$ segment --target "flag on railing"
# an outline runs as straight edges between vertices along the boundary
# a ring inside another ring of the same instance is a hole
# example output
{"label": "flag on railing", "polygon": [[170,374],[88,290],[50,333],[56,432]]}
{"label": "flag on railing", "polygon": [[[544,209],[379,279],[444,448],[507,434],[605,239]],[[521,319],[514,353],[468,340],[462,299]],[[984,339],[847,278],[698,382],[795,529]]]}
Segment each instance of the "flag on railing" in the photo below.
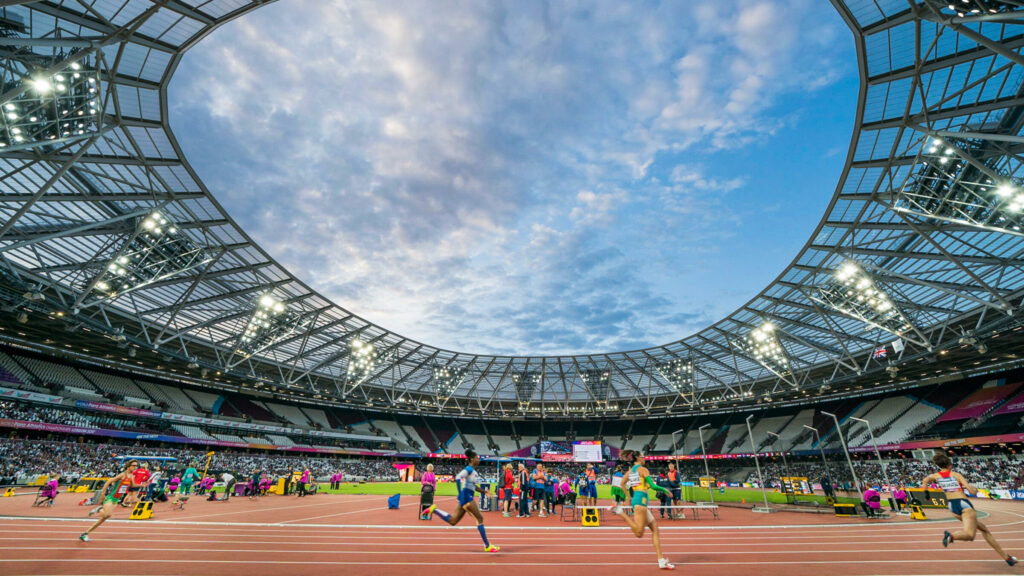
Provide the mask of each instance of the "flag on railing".
{"label": "flag on railing", "polygon": [[873,351],[873,358],[877,359],[886,358],[887,356],[887,350],[884,346]]}

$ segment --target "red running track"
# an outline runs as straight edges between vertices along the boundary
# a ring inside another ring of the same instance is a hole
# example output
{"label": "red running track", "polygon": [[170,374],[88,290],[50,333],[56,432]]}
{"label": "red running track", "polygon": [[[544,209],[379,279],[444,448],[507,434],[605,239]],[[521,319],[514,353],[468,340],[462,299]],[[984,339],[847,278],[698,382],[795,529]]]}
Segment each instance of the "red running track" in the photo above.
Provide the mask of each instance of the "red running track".
{"label": "red running track", "polygon": [[[55,508],[30,508],[30,497],[0,498],[0,562],[0,575],[138,574],[151,575],[281,576],[438,574],[569,575],[586,573],[595,576],[654,573],[657,567],[649,535],[638,541],[618,519],[604,521],[600,528],[584,528],[552,518],[506,519],[495,513],[484,513],[490,539],[503,548],[498,554],[483,553],[479,535],[468,517],[459,527],[415,520],[415,498],[397,511],[387,511],[383,496],[270,497],[254,502],[239,498],[227,503],[192,500],[185,511],[171,511],[167,504],[159,504],[153,521],[126,521],[126,509],[95,531],[91,543],[76,538],[89,525],[75,495],[61,495]],[[758,514],[739,509],[723,509],[722,518],[661,522],[663,548],[680,573],[703,575],[807,576],[887,574],[1021,574],[1024,570],[1006,566],[982,540],[941,548],[941,531],[953,526],[944,510],[928,511],[939,522],[905,522],[903,516],[893,521],[871,523],[825,515],[792,513]],[[985,519],[1007,551],[1024,557],[1024,503],[981,501],[976,506],[991,515]],[[452,498],[442,498],[438,505],[451,508]]]}

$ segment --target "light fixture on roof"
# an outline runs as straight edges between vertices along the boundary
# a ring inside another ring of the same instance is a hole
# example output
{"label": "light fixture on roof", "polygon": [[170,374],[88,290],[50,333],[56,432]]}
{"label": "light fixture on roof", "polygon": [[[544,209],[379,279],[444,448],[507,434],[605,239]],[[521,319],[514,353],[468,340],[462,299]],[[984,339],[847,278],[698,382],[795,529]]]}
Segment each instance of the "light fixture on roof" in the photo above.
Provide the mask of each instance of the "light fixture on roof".
{"label": "light fixture on roof", "polygon": [[33,302],[42,302],[46,300],[46,298],[42,291],[40,286],[35,286],[23,294],[23,299]]}
{"label": "light fixture on roof", "polygon": [[512,374],[512,377],[518,399],[520,410],[528,409],[534,392],[543,383],[543,377],[541,373],[536,371],[523,371]]}
{"label": "light fixture on roof", "polygon": [[749,357],[760,364],[780,378],[788,379],[791,375],[790,365],[787,354],[776,333],[776,328],[770,320],[764,320],[761,324],[753,328],[740,340],[736,340],[732,343],[741,350]]}
{"label": "light fixture on roof", "polygon": [[[309,316],[298,312],[288,310],[286,305],[269,291],[258,296],[249,315],[243,332],[240,336],[235,352],[243,358],[248,358],[287,337],[306,328],[311,320]],[[237,364],[228,364],[229,368]]]}
{"label": "light fixture on roof", "polygon": [[454,364],[445,365],[439,364],[434,364],[432,368],[432,374],[434,386],[438,401],[442,404],[451,397],[461,384],[465,376],[468,371],[468,367]]}
{"label": "light fixture on roof", "polygon": [[924,219],[933,219],[976,227],[981,229],[1024,236],[1024,185],[1015,175],[1017,166],[1007,164],[1015,154],[1003,149],[1008,143],[985,138],[986,134],[964,133],[943,133],[941,137],[937,136],[926,140],[919,151],[914,169],[910,170],[906,179],[894,196],[891,208],[896,212]]}
{"label": "light fixture on roof", "polygon": [[0,103],[0,150],[8,151],[62,143],[88,138],[99,131],[102,123],[100,69],[92,55],[80,57],[80,48],[67,53],[61,52],[55,55],[42,55],[36,51],[24,50],[13,52],[7,60],[8,64],[2,72],[14,81],[5,84],[2,91],[11,95]]}
{"label": "light fixture on roof", "polygon": [[117,297],[159,281],[202,267],[212,262],[214,258],[210,249],[194,241],[187,235],[164,213],[158,210],[137,219],[135,229],[125,240],[110,259],[103,270],[90,279],[75,306],[88,305],[106,299]]}
{"label": "light fixture on roof", "polygon": [[815,292],[809,295],[811,299],[827,307],[863,322],[873,327],[903,338],[916,331],[913,325],[890,296],[878,283],[871,273],[854,260],[847,260],[841,264]]}
{"label": "light fixture on roof", "polygon": [[359,385],[367,379],[377,367],[379,360],[379,354],[377,348],[372,344],[356,338],[350,342],[350,352],[348,356],[348,361],[346,377],[346,381],[348,385],[353,386]]}
{"label": "light fixture on roof", "polygon": [[610,369],[606,368],[590,368],[580,371],[580,377],[588,391],[598,404],[603,406],[608,400],[610,390],[611,374]]}
{"label": "light fixture on roof", "polygon": [[656,363],[656,369],[669,383],[676,392],[681,395],[689,395],[693,393],[694,383],[694,366],[692,361],[682,358],[674,358],[674,359],[663,362]]}

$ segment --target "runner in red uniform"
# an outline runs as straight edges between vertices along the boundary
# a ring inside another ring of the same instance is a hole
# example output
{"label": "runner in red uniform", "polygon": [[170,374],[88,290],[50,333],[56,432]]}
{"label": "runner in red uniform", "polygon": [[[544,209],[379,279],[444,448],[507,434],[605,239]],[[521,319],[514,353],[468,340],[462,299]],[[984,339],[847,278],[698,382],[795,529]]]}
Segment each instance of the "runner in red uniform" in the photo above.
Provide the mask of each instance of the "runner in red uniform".
{"label": "runner in red uniform", "polygon": [[80,541],[90,541],[89,534],[109,518],[120,503],[127,495],[134,482],[134,473],[138,466],[138,461],[132,460],[125,465],[124,471],[107,480],[97,494],[105,494],[108,487],[113,483],[117,483],[115,490],[104,498],[100,507],[90,511],[89,516],[93,516],[96,512],[100,512],[100,517],[87,531],[80,535]]}
{"label": "runner in red uniform", "polygon": [[922,488],[927,489],[934,483],[944,491],[949,508],[956,518],[962,521],[963,529],[954,533],[945,530],[942,543],[945,548],[954,540],[965,541],[974,541],[977,531],[981,532],[985,540],[1000,556],[1008,565],[1013,566],[1018,562],[1016,558],[1006,553],[997,542],[985,524],[978,521],[976,512],[972,504],[967,498],[964,490],[977,494],[978,490],[973,486],[958,472],[953,472],[951,459],[946,454],[936,454],[931,460],[941,470],[924,478],[922,482]]}

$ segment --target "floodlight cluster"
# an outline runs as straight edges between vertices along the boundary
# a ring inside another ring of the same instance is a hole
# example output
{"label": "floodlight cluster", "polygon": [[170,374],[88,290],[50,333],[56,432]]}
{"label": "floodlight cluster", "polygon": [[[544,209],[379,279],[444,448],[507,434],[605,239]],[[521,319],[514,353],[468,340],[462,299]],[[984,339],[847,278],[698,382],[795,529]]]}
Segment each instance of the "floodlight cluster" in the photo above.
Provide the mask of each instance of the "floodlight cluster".
{"label": "floodlight cluster", "polygon": [[521,409],[528,407],[532,396],[537,387],[541,385],[543,378],[541,373],[533,371],[523,371],[512,375],[513,380],[519,400],[519,404]]}
{"label": "floodlight cluster", "polygon": [[749,356],[779,376],[789,374],[789,363],[784,348],[775,333],[775,326],[769,321],[765,321],[761,325],[751,329],[743,339],[736,344]]}
{"label": "floodlight cluster", "polygon": [[213,258],[208,249],[190,239],[163,213],[155,211],[138,220],[135,231],[107,264],[104,270],[91,280],[91,286],[95,296],[112,298],[146,285],[210,263]]}
{"label": "floodlight cluster", "polygon": [[1022,218],[1024,214],[1024,189],[1020,182],[995,165],[997,156],[986,152],[986,141],[977,139],[955,138],[931,138],[922,148],[916,168],[894,197],[893,210],[899,212],[987,229],[1021,234]]}
{"label": "floodlight cluster", "polygon": [[[72,61],[55,73],[29,72],[13,85],[4,85],[0,91],[4,93],[15,90],[15,95],[3,102],[0,119],[0,149],[24,148],[70,140],[87,136],[98,131],[100,123],[100,85],[98,71],[86,60]],[[59,56],[58,62],[67,57]]]}
{"label": "floodlight cluster", "polygon": [[355,385],[361,383],[367,379],[376,368],[379,362],[379,353],[376,347],[369,343],[358,339],[353,339],[350,345],[350,351],[347,369],[347,374],[346,379],[349,385]]}
{"label": "floodlight cluster", "polygon": [[447,399],[456,391],[461,384],[468,370],[466,366],[445,365],[435,364],[432,369],[433,380],[436,393],[439,398]]}
{"label": "floodlight cluster", "polygon": [[958,17],[965,17],[973,15],[987,15],[1013,12],[1022,8],[1019,4],[997,0],[950,0],[946,7],[950,11],[956,13]]}
{"label": "floodlight cluster", "polygon": [[580,377],[587,389],[600,405],[607,401],[611,380],[611,373],[609,369],[599,369],[589,368],[580,372]]}
{"label": "floodlight cluster", "polygon": [[257,299],[244,331],[239,340],[237,352],[246,357],[250,356],[305,328],[308,323],[307,317],[297,312],[289,311],[284,303],[269,292],[260,295]]}
{"label": "floodlight cluster", "polygon": [[879,288],[873,277],[855,261],[848,260],[835,270],[829,281],[819,288],[813,299],[840,312],[898,336],[903,336],[912,326],[886,292]]}
{"label": "floodlight cluster", "polygon": [[676,358],[669,361],[658,363],[656,367],[658,371],[669,383],[675,391],[682,395],[692,392],[694,377],[694,366],[692,362],[682,358]]}

